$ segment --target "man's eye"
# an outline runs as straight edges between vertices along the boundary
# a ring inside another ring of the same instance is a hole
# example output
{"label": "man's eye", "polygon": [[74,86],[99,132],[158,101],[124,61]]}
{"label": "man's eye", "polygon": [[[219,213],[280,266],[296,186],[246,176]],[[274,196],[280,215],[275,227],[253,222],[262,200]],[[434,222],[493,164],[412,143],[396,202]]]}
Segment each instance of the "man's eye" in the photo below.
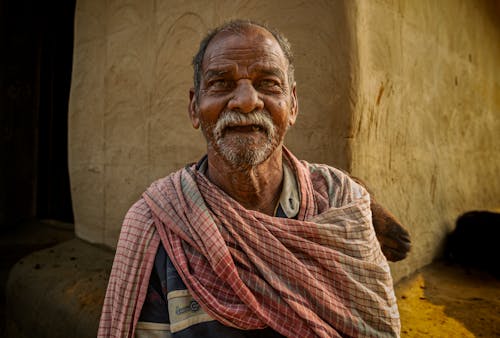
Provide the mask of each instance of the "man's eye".
{"label": "man's eye", "polygon": [[264,90],[281,91],[281,89],[280,85],[277,81],[273,80],[266,79],[259,82],[259,88],[260,88]]}
{"label": "man's eye", "polygon": [[215,79],[217,80],[210,81],[210,87],[214,89],[226,89],[230,87],[230,82],[224,79]]}
{"label": "man's eye", "polygon": [[260,83],[261,86],[264,87],[270,87],[277,86],[277,83],[275,81],[271,80],[262,80]]}

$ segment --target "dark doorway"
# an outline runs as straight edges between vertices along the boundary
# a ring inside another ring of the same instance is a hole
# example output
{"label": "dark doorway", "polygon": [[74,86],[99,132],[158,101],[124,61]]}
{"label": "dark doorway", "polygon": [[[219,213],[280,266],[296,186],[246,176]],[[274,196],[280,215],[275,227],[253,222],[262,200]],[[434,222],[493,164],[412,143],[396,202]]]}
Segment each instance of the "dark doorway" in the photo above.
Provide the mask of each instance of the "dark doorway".
{"label": "dark doorway", "polygon": [[4,232],[25,221],[36,219],[51,219],[69,223],[73,222],[68,166],[67,137],[68,105],[72,67],[73,31],[75,0],[48,1],[26,0],[0,0],[0,182],[0,230]]}

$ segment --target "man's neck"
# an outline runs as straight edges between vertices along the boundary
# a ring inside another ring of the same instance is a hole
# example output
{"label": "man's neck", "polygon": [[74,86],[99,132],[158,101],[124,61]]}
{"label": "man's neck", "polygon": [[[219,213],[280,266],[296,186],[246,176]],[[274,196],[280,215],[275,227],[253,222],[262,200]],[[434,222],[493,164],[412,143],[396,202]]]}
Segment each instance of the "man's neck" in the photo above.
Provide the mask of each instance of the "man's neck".
{"label": "man's neck", "polygon": [[215,152],[208,150],[208,166],[207,177],[215,184],[247,209],[258,211],[268,215],[273,215],[281,193],[283,177],[282,156],[282,151],[279,147],[267,160],[260,164],[252,167],[244,168],[235,168],[222,159]]}

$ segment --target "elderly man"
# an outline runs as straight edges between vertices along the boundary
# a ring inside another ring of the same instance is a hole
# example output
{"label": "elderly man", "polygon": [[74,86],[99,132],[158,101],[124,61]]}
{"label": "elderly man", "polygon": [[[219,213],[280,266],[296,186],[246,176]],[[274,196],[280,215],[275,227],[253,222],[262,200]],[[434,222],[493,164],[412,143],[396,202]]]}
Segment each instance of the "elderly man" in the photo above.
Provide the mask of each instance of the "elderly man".
{"label": "elderly man", "polygon": [[[189,114],[193,127],[201,129],[207,141],[207,154],[198,162],[153,183],[127,214],[122,228],[101,318],[99,336],[176,337],[378,337],[399,335],[399,317],[388,264],[383,255],[372,224],[369,193],[341,171],[327,166],[300,161],[282,145],[286,132],[296,121],[298,109],[291,50],[287,41],[282,35],[259,24],[246,21],[233,21],[214,30],[202,42],[194,61],[194,87],[190,92]],[[403,243],[403,257],[410,243],[400,236],[395,247]]]}

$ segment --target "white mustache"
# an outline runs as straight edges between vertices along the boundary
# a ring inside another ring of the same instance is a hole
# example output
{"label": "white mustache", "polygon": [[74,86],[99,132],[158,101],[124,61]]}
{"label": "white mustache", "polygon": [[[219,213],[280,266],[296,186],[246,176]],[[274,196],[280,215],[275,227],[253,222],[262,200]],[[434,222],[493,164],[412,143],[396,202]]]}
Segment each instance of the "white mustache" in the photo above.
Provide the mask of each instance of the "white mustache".
{"label": "white mustache", "polygon": [[222,113],[216,123],[213,132],[216,139],[220,139],[225,128],[230,127],[239,126],[254,125],[258,126],[264,130],[268,138],[273,138],[275,133],[275,127],[273,123],[272,119],[269,113],[263,110],[260,110],[249,113],[241,113],[234,111],[229,110]]}

